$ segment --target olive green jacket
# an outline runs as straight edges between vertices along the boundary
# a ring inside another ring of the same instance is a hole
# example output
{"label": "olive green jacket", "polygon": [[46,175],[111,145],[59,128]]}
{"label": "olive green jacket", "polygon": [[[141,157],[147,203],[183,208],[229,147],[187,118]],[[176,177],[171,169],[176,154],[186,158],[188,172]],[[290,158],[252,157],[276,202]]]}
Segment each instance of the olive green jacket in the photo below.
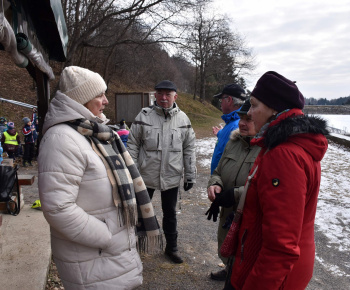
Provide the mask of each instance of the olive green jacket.
{"label": "olive green jacket", "polygon": [[[237,205],[239,201],[240,195],[245,184],[247,178],[256,158],[260,151],[261,147],[257,146],[251,147],[249,143],[250,137],[246,138],[241,136],[239,133],[239,129],[231,132],[230,139],[227,144],[217,167],[214,171],[208,183],[208,187],[215,184],[221,186],[223,190],[229,189],[235,187],[237,187],[235,191],[235,200]],[[242,190],[238,190],[240,186]]]}

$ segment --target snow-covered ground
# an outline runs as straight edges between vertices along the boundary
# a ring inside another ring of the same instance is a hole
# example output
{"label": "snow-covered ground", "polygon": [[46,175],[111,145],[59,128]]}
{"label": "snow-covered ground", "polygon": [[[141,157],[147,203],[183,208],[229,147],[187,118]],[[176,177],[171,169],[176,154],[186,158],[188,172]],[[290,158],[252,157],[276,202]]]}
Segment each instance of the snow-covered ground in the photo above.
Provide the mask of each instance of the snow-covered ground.
{"label": "snow-covered ground", "polygon": [[217,139],[216,137],[210,137],[212,138],[208,138],[198,139],[196,141],[196,151],[197,157],[200,157],[198,163],[204,168],[210,168],[211,161],[211,157],[212,157],[215,145],[215,143]]}
{"label": "snow-covered ground", "polygon": [[[322,170],[321,177],[321,183],[315,223],[315,229],[322,232],[328,239],[328,247],[333,248],[341,252],[348,252],[350,249],[350,178],[349,174],[350,158],[350,152],[343,149],[331,143],[321,163]],[[199,165],[205,168],[210,168],[211,159],[216,140],[216,138],[204,138],[196,141],[196,147]],[[349,271],[346,273],[337,266],[334,261],[326,261],[316,251],[316,260],[321,263],[324,267],[334,275],[349,277],[350,270],[350,262],[344,265]]]}
{"label": "snow-covered ground", "polygon": [[350,115],[328,115],[320,114],[316,116],[319,116],[327,120],[328,126],[336,128],[344,131],[349,133],[350,131]]}
{"label": "snow-covered ground", "polygon": [[[330,144],[324,158],[321,163],[322,172],[321,175],[321,184],[315,221],[316,229],[320,230],[328,239],[328,247],[334,247],[341,252],[348,253],[350,249],[350,177],[349,179],[350,152],[343,149],[334,144]],[[345,276],[350,277],[350,275],[340,270],[338,266],[329,261],[324,261],[316,252],[316,259],[335,275],[340,276]],[[343,265],[350,270],[350,261]]]}

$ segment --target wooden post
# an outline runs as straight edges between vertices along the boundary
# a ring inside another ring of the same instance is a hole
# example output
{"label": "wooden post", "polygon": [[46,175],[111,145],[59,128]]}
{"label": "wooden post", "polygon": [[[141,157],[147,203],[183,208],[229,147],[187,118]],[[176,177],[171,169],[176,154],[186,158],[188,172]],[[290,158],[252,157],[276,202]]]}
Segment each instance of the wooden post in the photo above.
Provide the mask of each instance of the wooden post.
{"label": "wooden post", "polygon": [[42,133],[43,124],[45,119],[46,114],[48,109],[50,97],[50,88],[48,78],[46,74],[45,74],[37,68],[35,68],[36,73],[37,95],[38,116],[39,134],[37,142],[38,142],[38,151],[39,149],[39,145],[43,134]]}

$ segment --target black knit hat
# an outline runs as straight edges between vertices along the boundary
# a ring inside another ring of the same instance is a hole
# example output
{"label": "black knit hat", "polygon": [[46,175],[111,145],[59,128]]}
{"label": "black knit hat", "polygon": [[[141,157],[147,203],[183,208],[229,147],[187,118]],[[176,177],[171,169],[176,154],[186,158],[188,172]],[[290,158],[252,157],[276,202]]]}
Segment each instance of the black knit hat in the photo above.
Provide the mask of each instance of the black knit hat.
{"label": "black knit hat", "polygon": [[240,86],[237,84],[230,84],[225,86],[221,93],[214,95],[214,98],[222,98],[223,95],[226,95],[238,98],[242,100],[245,100],[246,98],[246,93],[244,89]]}
{"label": "black knit hat", "polygon": [[242,106],[238,112],[237,110],[237,114],[242,115],[247,115],[248,112],[251,106],[250,99],[247,99]]}
{"label": "black knit hat", "polygon": [[269,107],[279,112],[283,111],[287,109],[291,109],[296,108],[303,109],[305,101],[303,96],[294,82],[277,73],[273,71],[271,71],[264,73],[257,82],[255,87],[252,92],[251,95],[259,100]]}
{"label": "black knit hat", "polygon": [[165,89],[173,91],[175,91],[176,93],[177,89],[176,85],[172,82],[168,80],[164,80],[162,81],[155,86],[155,90]]}

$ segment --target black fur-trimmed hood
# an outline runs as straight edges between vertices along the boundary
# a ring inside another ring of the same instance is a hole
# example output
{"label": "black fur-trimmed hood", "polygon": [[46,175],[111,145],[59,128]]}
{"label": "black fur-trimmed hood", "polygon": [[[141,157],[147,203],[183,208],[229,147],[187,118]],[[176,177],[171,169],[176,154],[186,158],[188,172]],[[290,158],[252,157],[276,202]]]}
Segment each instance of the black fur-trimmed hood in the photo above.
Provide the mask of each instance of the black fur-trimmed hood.
{"label": "black fur-trimmed hood", "polygon": [[283,146],[283,143],[290,143],[295,144],[301,147],[312,156],[313,159],[317,161],[321,161],[328,147],[328,143],[325,135],[329,134],[327,128],[327,122],[322,118],[315,116],[305,116],[300,109],[293,109],[282,113],[274,120],[270,123],[266,125],[267,129],[262,128],[258,135],[251,141],[251,146],[256,145],[270,149],[270,150],[279,145]]}
{"label": "black fur-trimmed hood", "polygon": [[326,128],[328,123],[323,119],[319,117],[315,116],[300,115],[298,116],[290,117],[283,120],[274,126],[269,127],[266,131],[264,135],[264,143],[266,147],[270,149],[275,147],[280,144],[288,140],[289,137],[298,134],[303,134],[307,133],[327,135],[330,134]]}

